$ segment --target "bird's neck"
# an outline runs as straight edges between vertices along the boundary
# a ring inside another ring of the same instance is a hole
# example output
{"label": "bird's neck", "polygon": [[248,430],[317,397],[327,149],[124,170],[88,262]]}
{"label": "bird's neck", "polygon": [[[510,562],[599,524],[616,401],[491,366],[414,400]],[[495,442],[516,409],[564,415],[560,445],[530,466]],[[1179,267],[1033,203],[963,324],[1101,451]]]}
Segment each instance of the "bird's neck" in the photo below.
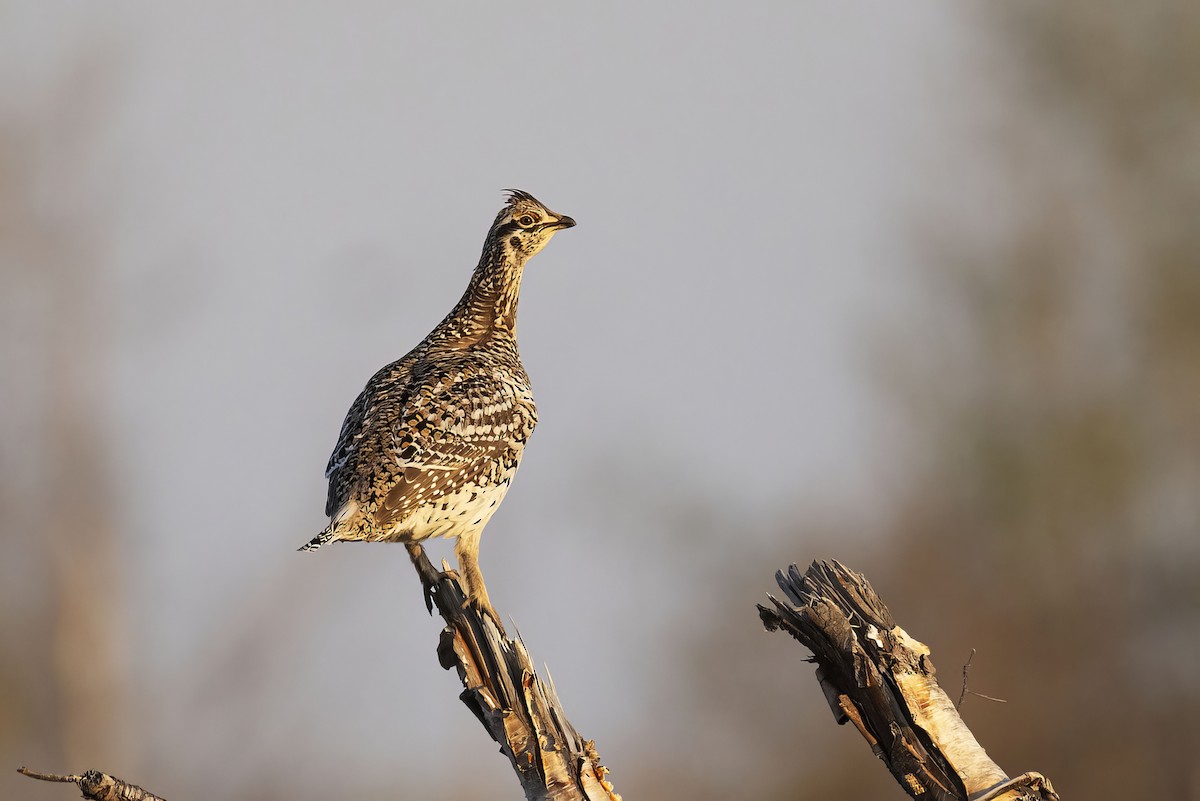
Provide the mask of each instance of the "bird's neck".
{"label": "bird's neck", "polygon": [[517,312],[520,287],[524,266],[524,259],[520,260],[508,253],[497,243],[488,243],[465,292],[451,316],[462,328],[462,333],[469,338],[497,335],[515,336]]}

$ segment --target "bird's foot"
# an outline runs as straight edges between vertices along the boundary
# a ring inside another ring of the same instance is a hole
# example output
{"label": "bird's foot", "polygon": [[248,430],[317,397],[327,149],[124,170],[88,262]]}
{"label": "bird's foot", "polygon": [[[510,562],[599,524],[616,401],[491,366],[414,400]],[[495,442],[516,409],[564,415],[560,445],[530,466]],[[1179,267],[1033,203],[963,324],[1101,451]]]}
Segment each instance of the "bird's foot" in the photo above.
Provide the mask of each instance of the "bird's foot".
{"label": "bird's foot", "polygon": [[478,614],[490,618],[495,625],[502,637],[507,637],[505,630],[498,613],[490,603],[486,595],[481,596],[475,595],[471,595],[466,598],[464,602],[464,608],[469,608]]}
{"label": "bird's foot", "polygon": [[426,570],[423,550],[419,544],[413,543],[406,543],[407,550],[420,579],[424,601],[428,612],[432,615],[434,603],[434,595],[436,588],[436,574],[432,575]]}

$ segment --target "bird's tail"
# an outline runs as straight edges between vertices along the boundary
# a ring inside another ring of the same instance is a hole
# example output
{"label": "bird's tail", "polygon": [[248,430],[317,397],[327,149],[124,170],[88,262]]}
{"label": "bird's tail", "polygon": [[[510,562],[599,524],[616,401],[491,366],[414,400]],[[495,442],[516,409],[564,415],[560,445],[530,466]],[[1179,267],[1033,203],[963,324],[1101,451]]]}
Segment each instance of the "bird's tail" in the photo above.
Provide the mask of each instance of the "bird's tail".
{"label": "bird's tail", "polygon": [[347,522],[359,511],[359,505],[357,501],[351,500],[342,504],[332,518],[326,529],[312,539],[298,550],[303,551],[314,551],[327,543],[340,539],[339,533],[345,534],[351,532]]}
{"label": "bird's tail", "polygon": [[314,551],[318,549],[323,545],[334,540],[335,536],[334,532],[335,526],[331,524],[330,526],[297,550],[302,551]]}

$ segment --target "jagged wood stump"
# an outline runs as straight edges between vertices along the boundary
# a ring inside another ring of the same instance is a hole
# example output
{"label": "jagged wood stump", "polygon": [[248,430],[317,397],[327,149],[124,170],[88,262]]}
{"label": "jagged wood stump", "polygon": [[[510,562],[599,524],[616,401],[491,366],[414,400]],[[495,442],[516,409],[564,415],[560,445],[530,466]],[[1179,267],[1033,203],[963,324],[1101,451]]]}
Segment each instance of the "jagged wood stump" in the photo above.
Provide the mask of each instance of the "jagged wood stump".
{"label": "jagged wood stump", "polygon": [[456,668],[464,689],[459,699],[474,713],[511,762],[528,800],[543,799],[550,801],[620,801],[620,797],[605,778],[607,771],[600,763],[593,741],[584,741],[567,719],[552,684],[547,685],[538,677],[521,639],[506,639],[491,619],[465,603],[465,595],[454,573],[435,569],[419,544],[409,544],[408,550],[426,591],[427,608],[435,604],[446,623],[438,648],[439,661],[445,669]]}
{"label": "jagged wood stump", "polygon": [[[775,575],[789,602],[768,596],[774,608],[759,606],[760,617],[769,630],[784,629],[809,648],[818,667],[817,678],[838,723],[851,722],[911,797],[926,801],[1059,801],[1049,781],[1036,772],[1010,778],[986,755],[936,681],[929,648],[904,632],[865,578],[834,562],[814,564],[802,575],[796,566]],[[408,548],[425,590],[428,609],[436,605],[446,623],[438,648],[439,660],[445,669],[456,668],[464,689],[460,696],[508,757],[528,799],[619,801],[591,741],[584,741],[567,720],[553,688],[538,678],[522,642],[504,637],[492,619],[465,604],[465,593],[452,571],[435,569],[418,544]],[[158,796],[97,771],[67,777],[21,769],[22,773],[38,779],[76,784],[86,797],[98,801],[163,801]]]}
{"label": "jagged wood stump", "polygon": [[[448,570],[437,571],[419,545],[408,545],[409,554],[425,589],[427,607],[431,612],[435,603],[446,624],[436,652],[444,669],[456,668],[464,689],[460,696],[509,759],[529,801],[622,801],[605,777],[607,769],[601,765],[593,742],[584,740],[568,721],[552,685],[540,680],[521,640],[504,637],[493,620],[465,602],[466,596],[457,576]],[[20,772],[35,779],[76,784],[85,798],[97,801],[164,801],[160,797],[97,770],[65,777],[21,768]]]}
{"label": "jagged wood stump", "polygon": [[94,770],[87,771],[82,774],[62,775],[38,772],[22,766],[17,771],[26,776],[43,781],[74,784],[80,789],[83,798],[95,801],[164,801],[164,799],[139,787],[107,774]]}
{"label": "jagged wood stump", "polygon": [[1034,772],[1012,779],[987,756],[937,682],[929,648],[904,632],[865,578],[836,562],[814,563],[802,574],[794,564],[786,574],[777,571],[776,580],[789,602],[768,596],[774,608],[758,605],[760,616],[768,631],[785,630],[813,652],[817,678],[838,723],[851,722],[905,790],[915,799],[939,801],[1058,801],[1049,780]]}

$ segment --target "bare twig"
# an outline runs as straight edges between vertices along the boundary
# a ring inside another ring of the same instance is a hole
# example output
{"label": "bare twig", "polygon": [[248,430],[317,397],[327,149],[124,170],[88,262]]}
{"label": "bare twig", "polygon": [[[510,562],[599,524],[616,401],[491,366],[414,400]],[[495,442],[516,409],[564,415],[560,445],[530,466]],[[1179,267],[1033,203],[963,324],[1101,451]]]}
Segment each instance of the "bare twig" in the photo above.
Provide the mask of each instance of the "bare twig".
{"label": "bare twig", "polygon": [[961,709],[965,696],[969,694],[987,700],[999,703],[1008,703],[1005,699],[994,697],[968,689],[968,675],[971,662],[977,650],[973,648],[969,657],[962,669],[962,685],[959,698],[955,705],[957,709]]}
{"label": "bare twig", "polygon": [[44,773],[23,766],[18,768],[17,772],[23,775],[36,779],[49,782],[72,783],[78,784],[81,779],[81,775],[64,775]]}
{"label": "bare twig", "polygon": [[970,689],[967,694],[985,699],[986,700],[998,703],[1008,703],[1006,699],[990,696]]}
{"label": "bare twig", "polygon": [[768,630],[784,629],[813,652],[819,681],[838,723],[851,721],[911,797],[936,801],[1033,801],[1055,801],[1059,798],[1046,778],[1033,772],[1011,780],[987,755],[960,718],[952,702],[937,684],[929,648],[906,634],[865,578],[837,563],[813,563],[803,575],[794,564],[787,573],[777,572],[776,579],[788,600],[768,596],[774,608],[758,606],[761,619]]}
{"label": "bare twig", "polygon": [[82,774],[62,775],[39,772],[22,766],[17,772],[28,777],[43,781],[65,783],[72,783],[78,786],[84,798],[96,801],[164,801],[164,799],[137,786],[96,770],[89,770]]}
{"label": "bare twig", "polygon": [[964,664],[962,670],[962,683],[960,695],[955,708],[960,708],[965,698],[968,687],[968,676],[971,663],[976,653],[976,649],[972,648],[971,654],[969,655],[968,659]]}
{"label": "bare twig", "polygon": [[409,554],[425,589],[427,607],[434,603],[446,623],[438,648],[439,661],[445,669],[456,668],[465,691],[459,696],[509,758],[528,799],[555,801],[620,801],[620,797],[605,778],[608,769],[601,765],[593,741],[584,741],[568,721],[553,687],[539,679],[519,634],[516,639],[506,639],[493,620],[465,602],[465,594],[454,572],[435,569],[419,544],[408,545]]}

